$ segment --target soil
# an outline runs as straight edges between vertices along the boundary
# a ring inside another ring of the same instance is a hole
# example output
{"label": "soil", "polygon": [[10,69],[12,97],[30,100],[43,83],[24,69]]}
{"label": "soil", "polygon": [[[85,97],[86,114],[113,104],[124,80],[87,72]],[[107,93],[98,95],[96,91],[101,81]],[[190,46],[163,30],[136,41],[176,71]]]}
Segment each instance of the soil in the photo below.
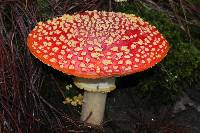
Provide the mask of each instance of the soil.
{"label": "soil", "polygon": [[108,94],[106,109],[104,126],[106,127],[108,132],[113,133],[122,132],[129,133],[188,133],[200,133],[200,112],[199,108],[200,102],[199,98],[200,96],[200,91],[192,89],[185,90],[184,94],[175,104],[171,105],[165,105],[158,108],[153,105],[149,105],[149,102],[142,99],[138,96],[137,92],[133,85],[132,87],[119,88],[112,92]]}

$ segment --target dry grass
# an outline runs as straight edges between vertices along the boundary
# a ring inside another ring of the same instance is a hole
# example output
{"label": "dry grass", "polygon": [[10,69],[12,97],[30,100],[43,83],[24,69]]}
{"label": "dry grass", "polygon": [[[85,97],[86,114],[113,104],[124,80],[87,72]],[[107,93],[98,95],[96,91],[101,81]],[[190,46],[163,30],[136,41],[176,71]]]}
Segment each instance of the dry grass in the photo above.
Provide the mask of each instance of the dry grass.
{"label": "dry grass", "polygon": [[[91,129],[91,127],[80,122],[74,120],[67,115],[61,110],[57,109],[42,97],[39,92],[43,84],[43,79],[45,79],[45,73],[43,72],[41,64],[33,59],[26,46],[26,38],[29,32],[38,21],[45,19],[46,15],[42,15],[43,13],[42,8],[37,1],[25,1],[5,0],[0,2],[0,25],[1,29],[0,40],[0,105],[0,122],[1,132],[17,132],[21,133],[28,132],[38,132],[43,130],[47,131],[56,132],[79,132],[94,131],[96,132],[100,130],[96,128]],[[49,12],[52,17],[56,15],[62,14],[65,12],[72,12],[78,9],[86,9],[94,7],[94,1],[89,3],[80,3],[76,2],[69,4],[69,1],[59,1],[56,3],[46,3],[51,6]]]}

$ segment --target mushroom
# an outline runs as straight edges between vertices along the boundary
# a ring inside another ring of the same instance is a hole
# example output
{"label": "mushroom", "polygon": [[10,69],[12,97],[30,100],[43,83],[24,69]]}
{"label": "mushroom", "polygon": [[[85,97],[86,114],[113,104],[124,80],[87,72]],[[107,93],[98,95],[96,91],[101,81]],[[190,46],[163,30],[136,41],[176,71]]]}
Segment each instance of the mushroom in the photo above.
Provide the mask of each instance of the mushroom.
{"label": "mushroom", "polygon": [[107,93],[115,89],[115,77],[123,76],[146,70],[161,61],[166,55],[169,49],[169,45],[165,38],[161,35],[155,27],[144,21],[139,17],[132,14],[98,11],[87,11],[70,15],[64,15],[45,22],[39,22],[35,28],[30,33],[27,40],[29,49],[34,56],[44,63],[66,74],[75,76],[74,79],[74,84],[79,88],[84,90],[84,96],[81,116],[81,120],[85,121],[92,124],[98,125],[102,124],[104,113]]}

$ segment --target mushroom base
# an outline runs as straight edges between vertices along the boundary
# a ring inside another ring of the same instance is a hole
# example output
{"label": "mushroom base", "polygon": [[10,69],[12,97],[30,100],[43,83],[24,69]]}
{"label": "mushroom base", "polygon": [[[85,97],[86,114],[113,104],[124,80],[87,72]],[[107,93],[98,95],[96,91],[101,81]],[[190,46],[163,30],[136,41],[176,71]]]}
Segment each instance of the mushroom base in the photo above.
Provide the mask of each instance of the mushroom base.
{"label": "mushroom base", "polygon": [[74,81],[74,83],[78,88],[83,89],[85,90],[84,95],[82,109],[81,116],[81,120],[91,124],[98,125],[99,125],[102,123],[104,115],[105,106],[107,94],[107,92],[109,92],[115,89],[116,87],[115,82],[115,78],[99,79],[89,79],[79,78],[75,78]]}
{"label": "mushroom base", "polygon": [[84,97],[83,102],[81,116],[81,120],[91,124],[98,125],[100,125],[102,123],[104,115],[105,106],[107,94],[105,93],[99,93],[89,92],[85,91],[84,93]]}

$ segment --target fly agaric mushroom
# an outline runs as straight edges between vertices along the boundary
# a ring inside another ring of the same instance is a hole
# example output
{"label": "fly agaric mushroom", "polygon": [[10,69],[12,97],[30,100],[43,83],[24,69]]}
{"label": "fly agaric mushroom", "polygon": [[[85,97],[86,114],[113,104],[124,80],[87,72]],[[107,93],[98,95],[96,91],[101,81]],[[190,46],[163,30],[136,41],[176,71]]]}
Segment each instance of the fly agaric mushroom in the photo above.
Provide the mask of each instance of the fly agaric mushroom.
{"label": "fly agaric mushroom", "polygon": [[85,11],[85,12],[69,15],[64,15],[45,22],[39,22],[37,25],[29,35],[27,40],[28,42],[28,46],[32,54],[44,63],[66,74],[75,76],[74,80],[74,84],[81,89],[85,90],[82,110],[80,119],[89,123],[98,125],[102,123],[103,118],[107,93],[115,89],[115,77],[127,75],[146,70],[161,61],[166,55],[169,49],[169,45],[165,38],[161,35],[155,27],[144,21],[141,18],[131,14],[119,13],[100,11]]}

